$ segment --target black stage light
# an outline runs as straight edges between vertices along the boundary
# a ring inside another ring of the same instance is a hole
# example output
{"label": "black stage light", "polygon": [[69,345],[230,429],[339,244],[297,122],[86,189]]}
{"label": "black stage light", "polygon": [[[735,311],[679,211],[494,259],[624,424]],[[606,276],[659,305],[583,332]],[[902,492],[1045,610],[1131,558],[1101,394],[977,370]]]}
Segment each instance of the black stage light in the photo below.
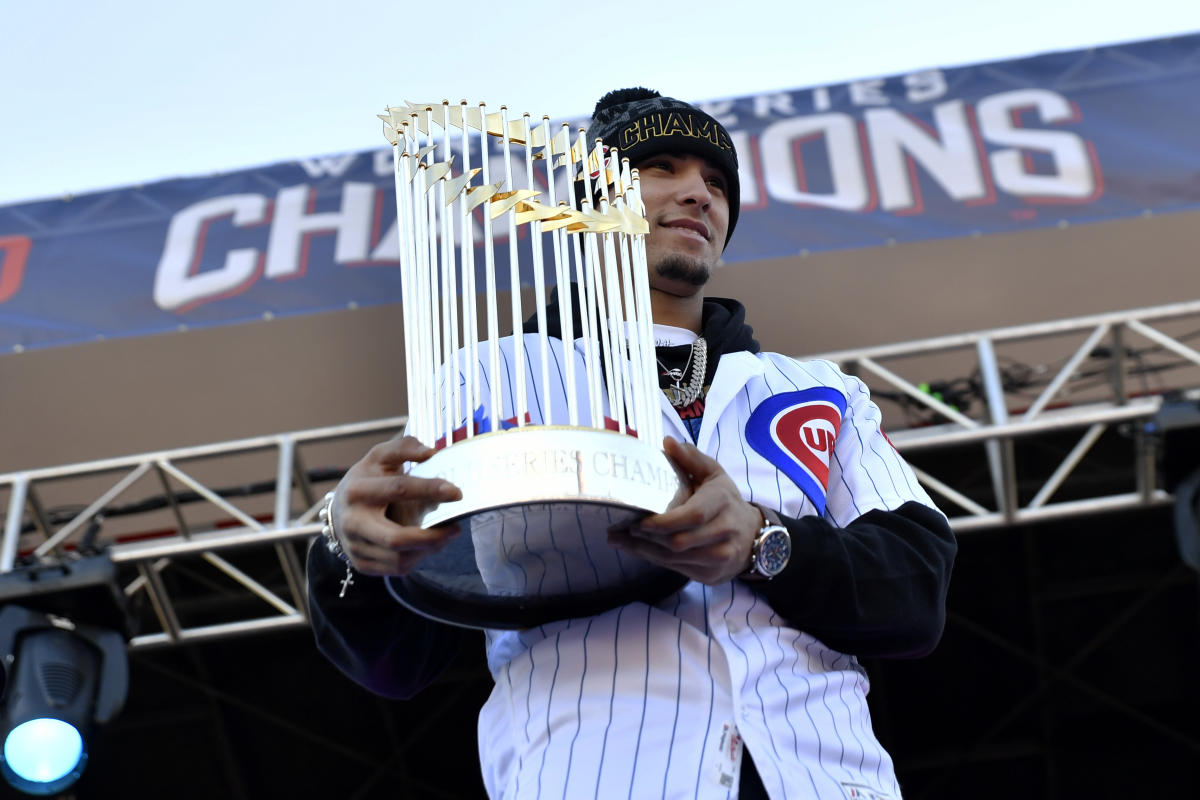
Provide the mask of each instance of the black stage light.
{"label": "black stage light", "polygon": [[1166,490],[1171,492],[1200,465],[1200,397],[1196,397],[1197,392],[1176,392],[1167,393],[1159,410],[1145,425],[1145,430],[1157,444],[1159,453],[1158,466]]}
{"label": "black stage light", "polygon": [[1200,572],[1200,400],[1195,399],[1195,392],[1167,394],[1159,411],[1146,425],[1145,430],[1156,440],[1159,456],[1157,467],[1161,475],[1164,488],[1175,495],[1175,530],[1179,552],[1183,561],[1194,570]]}
{"label": "black stage light", "polygon": [[131,632],[130,619],[110,561],[101,556],[49,566],[21,567],[0,576],[0,650],[5,669],[4,698],[0,713],[0,772],[11,785],[26,793],[42,795],[60,792],[78,779],[87,762],[88,738],[94,725],[107,722],[121,709],[128,692],[128,665],[126,642]]}
{"label": "black stage light", "polygon": [[1200,467],[1176,487],[1176,501],[1174,511],[1175,530],[1180,554],[1185,563],[1195,571],[1200,573]]}
{"label": "black stage light", "polygon": [[128,666],[125,637],[115,631],[73,622],[64,618],[11,605],[0,609],[0,653],[4,653],[9,675],[0,723],[3,745],[0,749],[0,772],[11,785],[29,794],[52,794],[77,781],[86,764],[88,738],[94,724],[106,723],[121,709],[128,691]]}

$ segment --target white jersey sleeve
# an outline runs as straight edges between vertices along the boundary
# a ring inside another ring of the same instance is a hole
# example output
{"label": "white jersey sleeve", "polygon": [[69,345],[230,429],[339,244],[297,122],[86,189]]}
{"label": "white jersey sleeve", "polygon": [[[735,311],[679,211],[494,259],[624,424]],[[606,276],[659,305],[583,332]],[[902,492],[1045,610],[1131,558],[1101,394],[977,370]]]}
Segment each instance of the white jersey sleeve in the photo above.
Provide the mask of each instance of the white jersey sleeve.
{"label": "white jersey sleeve", "polygon": [[[894,510],[910,500],[932,507],[936,506],[918,482],[912,469],[900,455],[882,430],[882,411],[871,399],[867,387],[857,378],[838,371],[847,401],[847,407],[831,458],[826,515],[834,524],[840,527],[872,510]],[[828,362],[814,362],[834,368]]]}

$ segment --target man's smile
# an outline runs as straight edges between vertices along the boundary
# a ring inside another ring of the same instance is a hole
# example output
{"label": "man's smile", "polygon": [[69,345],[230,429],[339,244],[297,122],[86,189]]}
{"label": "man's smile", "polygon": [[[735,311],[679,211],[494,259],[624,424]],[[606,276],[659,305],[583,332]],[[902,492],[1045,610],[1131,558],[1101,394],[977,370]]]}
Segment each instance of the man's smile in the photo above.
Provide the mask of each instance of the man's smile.
{"label": "man's smile", "polygon": [[711,236],[709,227],[701,221],[687,218],[683,218],[661,223],[660,224],[664,227],[683,233],[689,236],[694,236],[706,242],[710,240]]}

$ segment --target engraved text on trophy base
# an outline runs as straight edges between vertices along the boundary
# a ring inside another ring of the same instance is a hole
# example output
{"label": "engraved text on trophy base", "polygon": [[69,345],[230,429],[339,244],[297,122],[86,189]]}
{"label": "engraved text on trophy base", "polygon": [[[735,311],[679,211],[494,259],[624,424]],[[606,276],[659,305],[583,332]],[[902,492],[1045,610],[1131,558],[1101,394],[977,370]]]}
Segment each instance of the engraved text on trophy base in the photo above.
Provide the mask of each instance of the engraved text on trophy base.
{"label": "engraved text on trophy base", "polygon": [[411,473],[419,477],[439,477],[457,485],[463,491],[463,500],[442,504],[424,519],[425,525],[438,524],[483,510],[528,503],[561,502],[596,502],[660,513],[668,508],[682,486],[681,477],[662,451],[634,437],[611,432],[571,428],[533,427],[480,436],[441,450],[425,463],[415,465]]}

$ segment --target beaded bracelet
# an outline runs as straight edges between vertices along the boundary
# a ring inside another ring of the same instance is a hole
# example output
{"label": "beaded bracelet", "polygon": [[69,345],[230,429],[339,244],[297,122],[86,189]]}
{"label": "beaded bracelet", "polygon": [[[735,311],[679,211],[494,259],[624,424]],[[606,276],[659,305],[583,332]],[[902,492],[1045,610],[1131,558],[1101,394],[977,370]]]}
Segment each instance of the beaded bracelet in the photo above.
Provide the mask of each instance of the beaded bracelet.
{"label": "beaded bracelet", "polygon": [[325,495],[323,504],[318,513],[319,518],[322,524],[321,533],[327,548],[332,555],[346,565],[347,572],[345,577],[342,581],[339,597],[344,597],[349,585],[353,584],[353,571],[350,563],[350,559],[336,536],[333,519],[333,505],[335,493],[331,491]]}

